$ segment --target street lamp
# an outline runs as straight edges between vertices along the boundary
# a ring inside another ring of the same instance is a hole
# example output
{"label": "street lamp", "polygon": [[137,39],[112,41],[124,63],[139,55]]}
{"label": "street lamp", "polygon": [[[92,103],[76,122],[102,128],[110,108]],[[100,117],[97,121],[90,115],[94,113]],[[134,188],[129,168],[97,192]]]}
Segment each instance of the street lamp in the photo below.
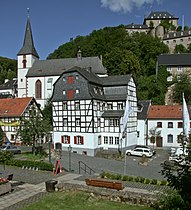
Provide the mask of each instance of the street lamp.
{"label": "street lamp", "polygon": [[71,153],[72,149],[71,145],[68,146],[69,158],[69,172],[71,172]]}

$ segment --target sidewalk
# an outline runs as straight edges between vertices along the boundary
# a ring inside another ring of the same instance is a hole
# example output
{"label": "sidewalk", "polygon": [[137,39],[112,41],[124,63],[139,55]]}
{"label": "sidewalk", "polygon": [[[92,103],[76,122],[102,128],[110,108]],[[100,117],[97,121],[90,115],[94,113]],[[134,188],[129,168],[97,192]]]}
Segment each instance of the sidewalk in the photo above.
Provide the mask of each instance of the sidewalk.
{"label": "sidewalk", "polygon": [[[45,182],[42,183],[38,184],[24,184],[19,187],[23,189],[21,189],[19,190],[14,192],[14,191],[10,193],[0,197],[0,210],[4,209],[5,210],[18,210],[29,204],[34,202],[45,196],[46,196],[47,192],[46,191]],[[82,175],[77,174],[73,174],[67,173],[69,174],[64,174],[61,176],[55,178],[54,180],[56,180],[59,182],[69,182],[81,176]],[[82,181],[77,181],[80,182],[84,182]]]}

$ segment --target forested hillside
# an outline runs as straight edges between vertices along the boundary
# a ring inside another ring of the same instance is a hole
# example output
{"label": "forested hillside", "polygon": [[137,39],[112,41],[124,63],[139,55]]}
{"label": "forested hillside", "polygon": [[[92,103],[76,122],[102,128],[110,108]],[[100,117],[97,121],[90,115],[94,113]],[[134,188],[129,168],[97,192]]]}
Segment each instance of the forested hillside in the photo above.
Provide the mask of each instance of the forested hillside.
{"label": "forested hillside", "polygon": [[16,77],[17,63],[17,61],[12,59],[1,57],[0,58],[0,85],[3,84],[5,79],[9,79],[10,80]]}
{"label": "forested hillside", "polygon": [[106,27],[99,30],[95,30],[87,36],[79,36],[69,42],[62,45],[52,53],[48,57],[48,59],[59,58],[65,58],[76,57],[76,54],[79,48],[81,49],[83,57],[92,56],[97,56],[102,55],[104,65],[107,69],[109,75],[126,74],[132,74],[134,78],[137,85],[138,95],[138,99],[146,100],[151,99],[153,103],[158,104],[164,104],[164,97],[166,92],[167,86],[166,78],[168,74],[164,69],[159,69],[158,78],[156,82],[156,75],[155,71],[157,56],[162,53],[168,53],[168,48],[159,38],[155,38],[149,35],[142,33],[136,33],[130,36],[125,30],[125,26],[121,25],[117,27]]}

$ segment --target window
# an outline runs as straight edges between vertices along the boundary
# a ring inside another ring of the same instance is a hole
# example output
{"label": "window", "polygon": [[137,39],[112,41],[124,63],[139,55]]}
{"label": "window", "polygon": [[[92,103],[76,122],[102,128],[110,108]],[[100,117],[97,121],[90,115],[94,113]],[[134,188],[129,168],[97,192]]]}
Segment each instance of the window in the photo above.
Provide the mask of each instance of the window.
{"label": "window", "polygon": [[101,125],[101,121],[99,117],[98,120],[98,125],[96,126],[100,127]]}
{"label": "window", "polygon": [[169,143],[173,143],[173,135],[171,134],[169,134],[167,138],[167,142]]}
{"label": "window", "polygon": [[80,102],[75,102],[75,110],[80,110]]}
{"label": "window", "polygon": [[173,122],[168,122],[168,128],[173,128]]}
{"label": "window", "polygon": [[178,122],[178,128],[182,128],[183,127],[183,123],[182,122]]}
{"label": "window", "polygon": [[137,138],[141,137],[140,136],[140,132],[138,130],[137,132]]}
{"label": "window", "polygon": [[108,144],[108,137],[106,136],[104,136],[104,144]]}
{"label": "window", "polygon": [[118,103],[117,106],[118,111],[119,110],[123,110],[123,103]]}
{"label": "window", "polygon": [[177,69],[177,71],[182,71],[182,66],[178,66]]}
{"label": "window", "polygon": [[84,140],[83,136],[74,136],[74,144],[83,145],[84,144]]}
{"label": "window", "polygon": [[67,110],[67,102],[63,102],[63,110]]}
{"label": "window", "polygon": [[79,92],[79,89],[76,89],[76,94],[79,94],[80,90]]}
{"label": "window", "polygon": [[97,102],[97,110],[100,111],[100,102]]}
{"label": "window", "polygon": [[68,76],[68,84],[73,84],[73,76]]}
{"label": "window", "polygon": [[73,99],[73,90],[68,90],[68,98],[69,100]]}
{"label": "window", "polygon": [[23,64],[23,68],[26,68],[26,62],[27,64],[26,55],[23,55],[23,62],[22,60]]}
{"label": "window", "polygon": [[113,144],[113,137],[110,136],[109,139],[109,144]]}
{"label": "window", "polygon": [[119,119],[109,119],[109,126],[114,126],[115,127],[119,126]]}
{"label": "window", "polygon": [[157,122],[157,128],[162,128],[162,122]]}
{"label": "window", "polygon": [[63,118],[63,126],[67,126],[68,125],[68,121],[67,118]]}
{"label": "window", "polygon": [[67,81],[66,80],[65,76],[64,78],[63,76],[63,82]]}
{"label": "window", "polygon": [[176,43],[176,40],[173,40],[173,43]]}
{"label": "window", "polygon": [[41,99],[42,97],[42,84],[40,80],[37,80],[35,84],[35,95],[36,99]]}
{"label": "window", "polygon": [[113,107],[112,103],[108,103],[107,105],[107,109],[110,110],[114,109],[113,108]]}
{"label": "window", "polygon": [[178,143],[182,143],[183,141],[183,135],[177,135],[177,141]]}
{"label": "window", "polygon": [[75,122],[76,126],[80,126],[80,118],[76,118]]}
{"label": "window", "polygon": [[167,71],[172,71],[172,67],[170,66],[168,66],[167,69]]}
{"label": "window", "polygon": [[101,145],[101,136],[102,135],[98,136],[98,145]]}
{"label": "window", "polygon": [[61,143],[66,144],[70,144],[70,136],[64,135],[62,136],[61,137]]}
{"label": "window", "polygon": [[119,145],[119,137],[115,137],[115,144],[118,145]]}
{"label": "window", "polygon": [[76,80],[80,79],[79,78],[79,75],[76,75]]}
{"label": "window", "polygon": [[52,90],[52,86],[53,78],[48,78],[47,83],[47,90]]}
{"label": "window", "polygon": [[64,89],[63,91],[63,95],[66,95],[66,91]]}

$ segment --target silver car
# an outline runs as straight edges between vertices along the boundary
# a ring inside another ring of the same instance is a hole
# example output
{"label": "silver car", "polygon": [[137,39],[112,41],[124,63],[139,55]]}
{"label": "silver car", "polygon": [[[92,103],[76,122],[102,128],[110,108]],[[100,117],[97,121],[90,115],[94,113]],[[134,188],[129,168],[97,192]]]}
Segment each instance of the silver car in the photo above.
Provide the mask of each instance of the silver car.
{"label": "silver car", "polygon": [[8,151],[13,153],[14,154],[21,154],[21,149],[16,146],[12,145],[4,145],[0,147],[0,150],[3,151]]}

